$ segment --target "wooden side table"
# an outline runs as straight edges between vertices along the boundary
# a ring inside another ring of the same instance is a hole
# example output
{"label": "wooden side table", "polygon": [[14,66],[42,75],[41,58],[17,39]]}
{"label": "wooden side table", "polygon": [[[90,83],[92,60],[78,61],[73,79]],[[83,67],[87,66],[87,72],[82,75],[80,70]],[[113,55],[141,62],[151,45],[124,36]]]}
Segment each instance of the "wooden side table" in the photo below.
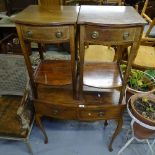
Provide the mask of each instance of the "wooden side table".
{"label": "wooden side table", "polygon": [[[117,135],[119,133],[123,123],[123,112],[125,107],[122,103],[123,98],[128,78],[133,61],[136,56],[142,34],[143,28],[146,23],[142,17],[131,7],[119,6],[81,6],[78,21],[80,36],[79,64],[78,69],[79,75],[78,80],[79,78],[78,98],[81,100],[83,99],[87,100],[86,104],[82,107],[81,114],[83,120],[103,119],[104,120],[114,119],[118,123],[117,128],[114,133],[111,141],[109,146],[109,150],[112,151],[112,145],[113,141]],[[85,45],[89,44],[98,44],[116,47],[115,60],[117,61],[111,62],[88,62],[84,61],[85,51]],[[131,46],[130,56],[129,57],[126,72],[123,78],[121,71],[120,65],[122,54],[122,50],[124,46]],[[92,98],[96,98],[96,100],[88,100],[87,95],[88,93],[91,94]],[[117,91],[119,95],[115,95]],[[87,90],[84,88],[87,87]]]}
{"label": "wooden side table", "polygon": [[[62,6],[59,8],[46,9],[42,7],[36,5],[32,5],[27,8],[23,11],[14,17],[13,19],[16,24],[16,26],[22,49],[26,63],[30,79],[33,95],[33,100],[35,105],[36,117],[36,122],[42,131],[45,137],[45,143],[47,143],[48,139],[43,126],[41,122],[41,117],[46,116],[67,119],[75,119],[76,115],[75,105],[76,106],[74,99],[76,95],[76,70],[75,47],[76,23],[79,10],[79,7],[73,6]],[[41,49],[39,52],[41,61],[36,70],[33,72],[31,61],[29,55],[31,49],[29,43],[34,42],[40,44],[58,43],[62,43],[69,42],[70,46],[71,60],[44,60],[44,56]]]}

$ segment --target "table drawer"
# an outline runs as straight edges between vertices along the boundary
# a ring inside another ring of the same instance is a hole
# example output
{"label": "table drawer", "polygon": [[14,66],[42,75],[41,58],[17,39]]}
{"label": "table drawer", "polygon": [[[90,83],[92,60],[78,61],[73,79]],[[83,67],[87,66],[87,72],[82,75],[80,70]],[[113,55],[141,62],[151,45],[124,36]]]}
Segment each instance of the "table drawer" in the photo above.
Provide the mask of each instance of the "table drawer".
{"label": "table drawer", "polygon": [[137,28],[134,27],[130,28],[107,28],[96,26],[85,26],[85,41],[94,43],[103,43],[103,42],[108,44],[112,44],[115,45],[129,42],[133,42],[135,40],[135,36],[137,33]]}
{"label": "table drawer", "polygon": [[115,119],[120,118],[120,117],[122,114],[123,108],[124,110],[123,106],[110,106],[106,107],[106,106],[101,108],[97,107],[91,108],[90,107],[80,108],[79,111],[79,119],[82,120],[89,121],[102,120]]}
{"label": "table drawer", "polygon": [[73,120],[77,119],[77,115],[76,108],[72,107],[57,105],[51,104],[50,102],[50,104],[43,102],[37,101],[39,102],[35,102],[35,105],[36,113],[43,114],[41,115],[57,118],[64,119],[68,119]]}
{"label": "table drawer", "polygon": [[35,27],[31,26],[22,26],[22,30],[24,38],[25,39],[30,41],[43,42],[47,43],[50,42],[61,42],[69,40],[69,26],[64,26],[48,27],[39,27],[33,26]]}

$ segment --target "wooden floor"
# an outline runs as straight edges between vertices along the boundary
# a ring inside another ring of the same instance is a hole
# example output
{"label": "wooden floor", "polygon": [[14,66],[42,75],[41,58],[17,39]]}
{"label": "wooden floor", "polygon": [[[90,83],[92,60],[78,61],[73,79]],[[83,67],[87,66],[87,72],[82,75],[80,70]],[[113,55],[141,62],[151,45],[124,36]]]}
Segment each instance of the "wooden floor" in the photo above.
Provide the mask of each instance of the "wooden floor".
{"label": "wooden floor", "polygon": [[85,53],[85,60],[88,61],[106,61],[108,62],[113,61],[114,56],[115,52],[113,48],[110,47],[109,49],[107,46],[97,45],[90,45],[88,46],[90,47],[86,48]]}
{"label": "wooden floor", "polygon": [[[88,61],[112,61],[114,57],[114,49],[112,48],[108,48],[107,46],[97,45],[88,45],[90,46],[86,49],[85,54],[85,59]],[[135,64],[142,66],[149,67],[154,67],[155,69],[155,47],[141,46],[140,47],[140,48],[138,52],[137,56],[135,60]]]}
{"label": "wooden floor", "polygon": [[135,60],[135,64],[137,64],[143,66],[150,67],[154,67],[155,69],[155,47],[141,46],[140,46],[137,56]]}

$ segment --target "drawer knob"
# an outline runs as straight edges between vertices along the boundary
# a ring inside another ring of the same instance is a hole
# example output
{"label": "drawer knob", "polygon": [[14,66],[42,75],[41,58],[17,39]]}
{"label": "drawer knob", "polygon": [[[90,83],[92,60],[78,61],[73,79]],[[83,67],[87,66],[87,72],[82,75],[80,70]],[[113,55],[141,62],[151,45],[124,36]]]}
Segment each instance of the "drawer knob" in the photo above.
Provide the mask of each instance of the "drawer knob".
{"label": "drawer knob", "polygon": [[52,111],[54,115],[57,115],[58,113],[58,109],[57,111],[56,109]]}
{"label": "drawer knob", "polygon": [[32,38],[32,33],[33,35],[32,31],[28,31],[27,30],[26,35],[28,38]]}
{"label": "drawer knob", "polygon": [[55,34],[56,38],[61,38],[63,35],[63,33],[61,32],[56,32]]}
{"label": "drawer knob", "polygon": [[124,40],[127,40],[129,36],[129,32],[124,32],[123,37]]}
{"label": "drawer knob", "polygon": [[91,116],[91,113],[89,111],[88,116]]}
{"label": "drawer knob", "polygon": [[105,116],[104,115],[104,112],[99,112],[98,116],[101,117]]}
{"label": "drawer knob", "polygon": [[95,39],[99,37],[99,32],[95,31],[93,31],[91,35],[92,39]]}

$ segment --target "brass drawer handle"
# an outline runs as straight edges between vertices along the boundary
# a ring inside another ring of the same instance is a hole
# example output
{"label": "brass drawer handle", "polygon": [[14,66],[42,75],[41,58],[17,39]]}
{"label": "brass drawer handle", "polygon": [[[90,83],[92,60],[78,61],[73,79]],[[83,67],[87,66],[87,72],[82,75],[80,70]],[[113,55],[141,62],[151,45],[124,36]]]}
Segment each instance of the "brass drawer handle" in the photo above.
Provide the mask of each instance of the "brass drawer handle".
{"label": "brass drawer handle", "polygon": [[56,38],[61,38],[63,35],[63,33],[61,32],[56,32],[55,34]]}
{"label": "brass drawer handle", "polygon": [[32,31],[27,31],[26,34],[27,39],[28,38],[32,38],[32,33],[33,35]]}
{"label": "brass drawer handle", "polygon": [[95,39],[99,37],[99,32],[95,31],[94,30],[91,34],[91,38],[94,39]]}
{"label": "brass drawer handle", "polygon": [[129,32],[124,32],[123,37],[124,40],[127,40],[129,36]]}
{"label": "brass drawer handle", "polygon": [[89,116],[93,115],[89,112],[88,115]]}
{"label": "brass drawer handle", "polygon": [[103,117],[104,116],[104,112],[99,112],[98,115],[99,117]]}

